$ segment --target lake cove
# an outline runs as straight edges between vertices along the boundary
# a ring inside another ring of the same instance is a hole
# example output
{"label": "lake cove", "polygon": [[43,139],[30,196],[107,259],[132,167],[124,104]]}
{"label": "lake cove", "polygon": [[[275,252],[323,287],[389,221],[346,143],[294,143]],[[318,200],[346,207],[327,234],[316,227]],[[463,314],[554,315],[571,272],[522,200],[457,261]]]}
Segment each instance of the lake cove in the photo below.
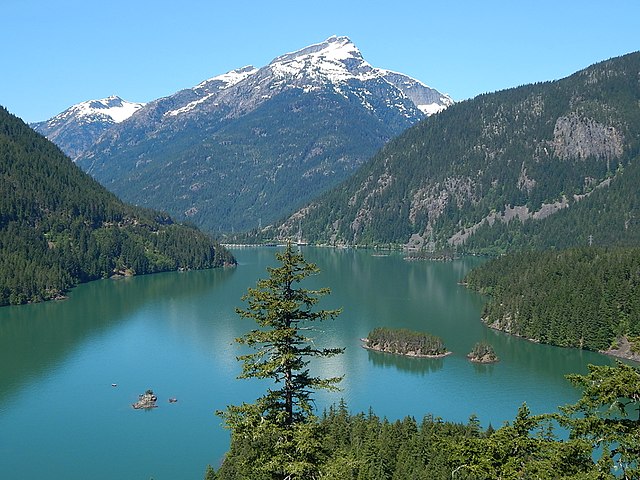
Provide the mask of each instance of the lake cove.
{"label": "lake cove", "polygon": [[[67,300],[0,309],[0,479],[15,480],[43,475],[70,480],[127,478],[202,479],[207,463],[217,467],[229,445],[229,435],[213,412],[232,404],[255,400],[269,384],[235,379],[241,368],[235,357],[244,352],[233,340],[255,326],[235,315],[235,308],[242,306],[241,296],[260,278],[267,278],[266,266],[275,266],[275,248],[233,249],[239,264],[235,269],[172,273],[94,282],[74,289]],[[587,373],[587,363],[611,365],[614,361],[600,354],[537,344],[489,329],[479,320],[484,298],[458,284],[467,272],[482,260],[467,257],[447,262],[404,261],[401,254],[374,256],[374,251],[302,247],[306,259],[319,265],[321,272],[304,285],[309,288],[330,287],[333,293],[322,300],[321,308],[344,308],[337,320],[319,325],[315,336],[319,345],[346,347],[344,354],[316,363],[314,368],[325,376],[344,375],[341,392],[316,395],[319,411],[343,397],[352,412],[372,410],[393,420],[410,414],[420,419],[426,414],[464,423],[475,413],[485,427],[513,420],[518,408],[525,400],[533,413],[554,412],[557,406],[576,401],[580,394],[564,378],[565,373]],[[360,340],[376,327],[404,328],[440,337],[451,354],[443,358],[411,358],[362,349]],[[480,340],[491,344],[501,361],[494,364],[474,364],[465,357]],[[148,388],[158,397],[157,408],[137,410],[131,407]]]}

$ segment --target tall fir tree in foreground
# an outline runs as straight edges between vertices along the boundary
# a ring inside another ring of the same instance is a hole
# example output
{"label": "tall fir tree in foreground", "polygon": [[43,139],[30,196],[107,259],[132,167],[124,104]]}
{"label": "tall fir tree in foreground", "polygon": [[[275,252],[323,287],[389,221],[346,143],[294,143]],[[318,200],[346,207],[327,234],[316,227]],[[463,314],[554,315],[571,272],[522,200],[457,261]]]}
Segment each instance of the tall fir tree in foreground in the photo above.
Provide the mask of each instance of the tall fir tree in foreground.
{"label": "tall fir tree in foreground", "polygon": [[314,309],[321,297],[329,293],[327,288],[311,290],[299,286],[304,279],[319,272],[317,265],[308,262],[289,243],[284,252],[275,254],[281,266],[268,268],[269,278],[259,280],[255,288],[250,288],[242,298],[248,305],[246,309],[237,309],[238,316],[255,321],[257,327],[236,340],[240,344],[251,347],[254,351],[237,358],[244,364],[240,378],[271,379],[276,385],[254,403],[228,407],[221,415],[232,432],[232,444],[236,439],[244,445],[249,441],[254,448],[246,452],[241,461],[235,461],[233,466],[236,478],[312,478],[322,452],[319,443],[318,422],[313,414],[312,393],[320,389],[335,390],[342,377],[324,378],[312,375],[308,367],[312,358],[335,356],[343,352],[343,348],[317,348],[308,333],[313,330],[312,323],[336,318],[341,310]]}

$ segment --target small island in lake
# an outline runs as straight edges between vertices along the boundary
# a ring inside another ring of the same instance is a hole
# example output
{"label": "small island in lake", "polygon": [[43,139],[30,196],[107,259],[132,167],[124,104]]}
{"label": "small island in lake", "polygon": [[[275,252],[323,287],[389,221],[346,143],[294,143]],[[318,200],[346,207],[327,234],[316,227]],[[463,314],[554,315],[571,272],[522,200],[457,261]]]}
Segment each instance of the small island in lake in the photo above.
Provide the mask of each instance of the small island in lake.
{"label": "small island in lake", "polygon": [[485,364],[498,362],[499,360],[492,346],[485,342],[479,342],[475,344],[472,350],[467,356],[469,360],[475,363],[481,363]]}
{"label": "small island in lake", "polygon": [[156,408],[157,397],[152,390],[148,389],[144,394],[140,394],[138,401],[133,404],[132,405],[134,409],[147,409]]}
{"label": "small island in lake", "polygon": [[363,348],[381,352],[416,357],[436,358],[445,356],[449,354],[440,338],[426,333],[417,332],[406,329],[394,329],[379,327],[369,333],[367,337],[362,339],[364,343]]}

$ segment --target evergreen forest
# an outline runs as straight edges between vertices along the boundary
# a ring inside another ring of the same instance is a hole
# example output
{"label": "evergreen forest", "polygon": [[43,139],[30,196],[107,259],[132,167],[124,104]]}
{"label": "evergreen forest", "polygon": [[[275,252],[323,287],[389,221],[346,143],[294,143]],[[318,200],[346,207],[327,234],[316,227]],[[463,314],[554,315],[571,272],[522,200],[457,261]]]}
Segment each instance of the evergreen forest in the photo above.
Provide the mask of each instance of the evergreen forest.
{"label": "evergreen forest", "polygon": [[[469,287],[490,296],[482,315],[485,322],[492,327],[533,340],[560,346],[582,348],[597,351],[616,347],[622,336],[634,341],[640,340],[640,248],[634,247],[597,248],[592,246],[564,250],[528,251],[510,254],[490,261],[472,270],[465,279]],[[640,353],[640,343],[636,343],[636,350]]]}
{"label": "evergreen forest", "polygon": [[74,165],[58,148],[5,109],[0,109],[0,305],[19,304],[57,298],[70,288],[80,283],[116,275],[137,275],[170,270],[208,268],[236,263],[231,254],[208,236],[191,227],[177,224],[166,214],[125,204]]}

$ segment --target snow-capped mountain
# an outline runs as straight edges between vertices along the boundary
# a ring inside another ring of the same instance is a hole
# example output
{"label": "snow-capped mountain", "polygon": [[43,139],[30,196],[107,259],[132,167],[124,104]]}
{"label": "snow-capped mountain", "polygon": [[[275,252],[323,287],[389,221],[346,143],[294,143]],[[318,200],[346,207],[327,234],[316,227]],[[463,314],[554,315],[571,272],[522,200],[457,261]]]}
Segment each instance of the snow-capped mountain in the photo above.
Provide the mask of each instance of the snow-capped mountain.
{"label": "snow-capped mountain", "polygon": [[111,96],[103,99],[86,101],[72,106],[49,120],[37,123],[31,125],[34,129],[55,143],[68,155],[72,158],[76,157],[96,141],[102,133],[115,124],[125,120],[145,105],[141,103],[135,103],[126,101],[117,96]]}
{"label": "snow-capped mountain", "polygon": [[375,68],[365,61],[359,49],[346,37],[333,37],[323,42],[276,58],[268,65],[260,69],[248,66],[202,82],[191,90],[195,98],[182,106],[163,113],[168,116],[176,116],[209,106],[217,109],[222,103],[232,107],[229,116],[243,115],[282,92],[291,89],[302,89],[306,92],[329,88],[348,99],[355,94],[366,108],[372,109],[374,104],[379,102],[380,89],[386,89],[386,107],[400,109],[407,118],[421,115],[411,110],[415,108],[427,115],[439,112],[454,103],[449,96],[441,93],[408,76],[387,70]]}
{"label": "snow-capped mountain", "polygon": [[387,141],[426,116],[453,104],[450,98],[405,75],[371,66],[349,38],[334,36],[321,43],[279,56],[262,68],[247,66],[204,81],[194,87],[148,103],[128,119],[111,127],[89,148],[77,157],[78,164],[113,191],[128,201],[162,209],[207,228],[222,224],[224,229],[243,229],[278,218],[347,177]]}

